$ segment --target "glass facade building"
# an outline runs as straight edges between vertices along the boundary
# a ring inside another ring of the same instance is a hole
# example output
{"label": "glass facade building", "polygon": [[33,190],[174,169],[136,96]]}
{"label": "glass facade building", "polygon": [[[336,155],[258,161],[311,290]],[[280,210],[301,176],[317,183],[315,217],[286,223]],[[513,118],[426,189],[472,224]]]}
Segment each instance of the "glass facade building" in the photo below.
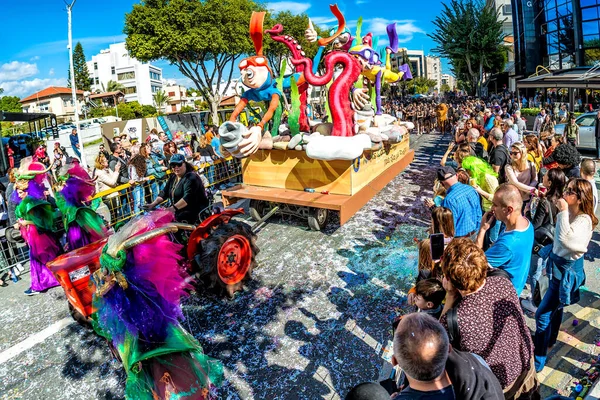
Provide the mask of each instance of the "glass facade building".
{"label": "glass facade building", "polygon": [[600,0],[512,0],[514,37],[515,41],[515,70],[517,75],[526,77],[536,72],[537,66],[541,65],[551,70],[567,69],[580,66],[591,66],[600,60]]}

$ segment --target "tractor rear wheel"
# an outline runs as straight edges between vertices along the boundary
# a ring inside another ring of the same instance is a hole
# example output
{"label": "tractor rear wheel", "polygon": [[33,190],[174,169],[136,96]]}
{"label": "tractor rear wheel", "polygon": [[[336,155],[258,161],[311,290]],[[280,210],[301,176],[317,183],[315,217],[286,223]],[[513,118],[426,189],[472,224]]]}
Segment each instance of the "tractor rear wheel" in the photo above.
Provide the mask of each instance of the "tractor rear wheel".
{"label": "tractor rear wheel", "polygon": [[235,293],[243,288],[243,284],[250,279],[251,273],[256,265],[255,258],[259,250],[256,244],[256,236],[252,231],[249,225],[243,222],[230,220],[229,223],[223,224],[214,229],[208,238],[200,242],[201,252],[200,257],[195,257],[196,262],[200,263],[199,268],[202,279],[209,288],[214,290],[219,294],[225,294],[231,298]]}

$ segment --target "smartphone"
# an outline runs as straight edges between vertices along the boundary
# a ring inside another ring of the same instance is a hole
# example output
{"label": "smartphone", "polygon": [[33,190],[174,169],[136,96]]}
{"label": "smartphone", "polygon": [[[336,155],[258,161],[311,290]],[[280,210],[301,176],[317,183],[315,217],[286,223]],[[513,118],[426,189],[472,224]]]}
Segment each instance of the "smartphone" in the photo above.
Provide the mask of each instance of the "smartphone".
{"label": "smartphone", "polygon": [[443,233],[436,233],[438,234],[433,234],[429,236],[430,241],[430,245],[431,255],[433,261],[439,261],[443,255],[445,242],[445,238]]}

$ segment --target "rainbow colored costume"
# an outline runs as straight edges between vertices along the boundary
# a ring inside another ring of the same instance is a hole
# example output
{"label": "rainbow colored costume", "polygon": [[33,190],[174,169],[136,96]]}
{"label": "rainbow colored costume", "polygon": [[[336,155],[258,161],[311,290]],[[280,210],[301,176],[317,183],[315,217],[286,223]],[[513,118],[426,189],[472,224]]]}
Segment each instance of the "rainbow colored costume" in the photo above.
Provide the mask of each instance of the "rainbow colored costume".
{"label": "rainbow colored costume", "polygon": [[69,246],[69,250],[73,250],[106,237],[106,230],[103,221],[99,215],[85,204],[90,201],[95,192],[95,184],[86,171],[76,162],[67,166],[67,173],[60,176],[66,179],[64,187],[56,196],[56,202],[58,207],[61,212],[67,236],[67,242]]}
{"label": "rainbow colored costume", "polygon": [[93,303],[97,311],[94,315],[94,327],[99,334],[107,338],[118,352],[127,374],[126,395],[128,399],[152,400],[157,399],[216,399],[216,387],[223,381],[223,368],[220,362],[205,355],[199,342],[179,325],[179,319],[183,318],[180,301],[190,287],[189,277],[181,265],[181,245],[171,242],[163,232],[151,239],[143,236],[153,234],[173,221],[173,214],[165,211],[156,211],[146,215],[142,215],[133,219],[112,236],[104,248],[100,259],[101,269],[94,273],[93,279],[96,286]]}
{"label": "rainbow colored costume", "polygon": [[[62,252],[58,237],[54,230],[54,214],[53,209],[49,202],[45,200],[45,187],[42,182],[46,179],[46,168],[42,163],[31,162],[31,158],[21,160],[21,166],[15,176],[17,180],[13,194],[10,200],[17,205],[15,212],[16,217],[23,221],[20,228],[21,234],[28,244],[30,253],[30,265],[31,289],[35,291],[41,291],[60,285],[45,264],[52,260]],[[26,196],[22,200],[19,196],[18,192],[25,192]]]}

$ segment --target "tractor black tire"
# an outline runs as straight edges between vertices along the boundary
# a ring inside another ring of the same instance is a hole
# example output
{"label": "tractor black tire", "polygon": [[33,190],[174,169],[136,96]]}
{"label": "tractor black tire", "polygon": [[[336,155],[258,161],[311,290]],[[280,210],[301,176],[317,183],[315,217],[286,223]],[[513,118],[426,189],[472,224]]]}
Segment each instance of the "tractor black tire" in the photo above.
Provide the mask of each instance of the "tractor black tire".
{"label": "tractor black tire", "polygon": [[[257,264],[255,258],[259,251],[256,242],[256,236],[252,231],[250,226],[244,222],[231,220],[228,223],[222,224],[212,231],[209,237],[201,242],[199,247],[200,255],[193,258],[199,265],[194,266],[199,272],[199,276],[206,287],[220,295],[224,294],[232,298],[236,292],[243,289],[244,283],[250,280],[252,271]],[[247,261],[248,267],[244,277],[239,281],[235,283],[229,284],[223,281],[220,276],[218,270],[219,256],[224,244],[235,236],[246,238],[250,253]]]}
{"label": "tractor black tire", "polygon": [[93,327],[91,321],[83,315],[76,309],[75,309],[71,303],[68,303],[69,311],[70,314],[75,321],[81,326],[89,330],[93,330]]}
{"label": "tractor black tire", "polygon": [[264,201],[252,199],[250,202],[249,207],[249,211],[248,213],[254,221],[259,221],[266,214],[265,212],[266,204]]}
{"label": "tractor black tire", "polygon": [[327,225],[327,221],[329,213],[327,209],[315,208],[311,208],[309,211],[308,221],[308,225],[312,230],[319,231],[323,229]]}

